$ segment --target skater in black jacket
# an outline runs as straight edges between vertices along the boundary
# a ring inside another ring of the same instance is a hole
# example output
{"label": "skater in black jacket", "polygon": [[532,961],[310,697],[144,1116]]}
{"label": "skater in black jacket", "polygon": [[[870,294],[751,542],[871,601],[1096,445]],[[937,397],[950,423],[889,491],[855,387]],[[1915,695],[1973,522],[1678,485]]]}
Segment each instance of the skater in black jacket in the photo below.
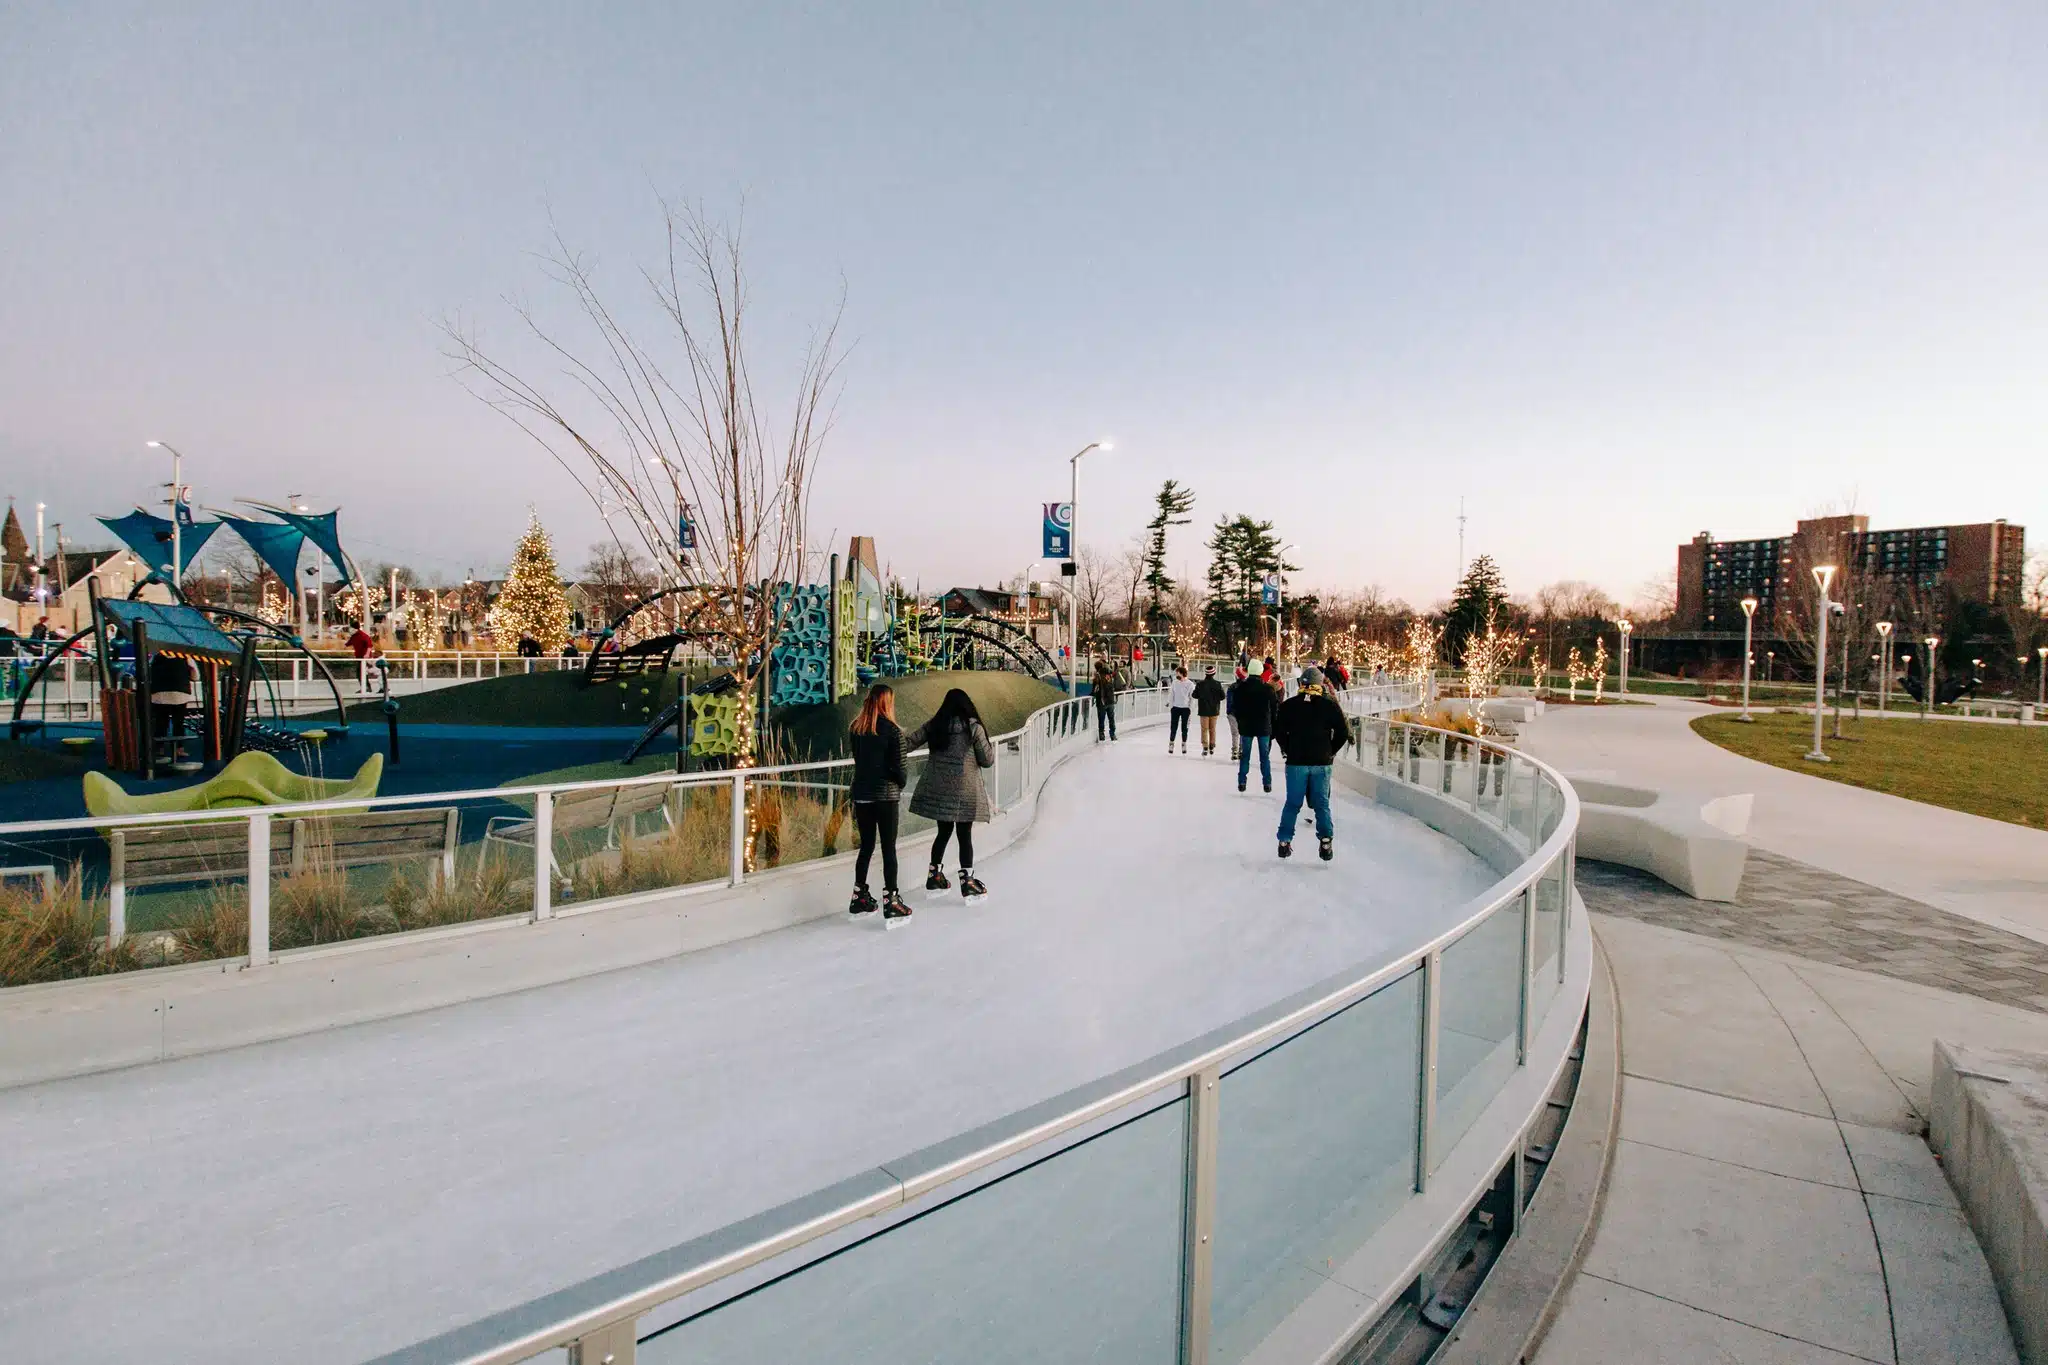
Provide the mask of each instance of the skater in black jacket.
{"label": "skater in black jacket", "polygon": [[1214,664],[1205,665],[1204,677],[1194,685],[1193,695],[1200,723],[1202,754],[1208,756],[1214,753],[1216,746],[1217,719],[1222,710],[1226,691],[1216,677]]}
{"label": "skater in black jacket", "polygon": [[1257,750],[1263,787],[1266,792],[1272,791],[1271,752],[1274,714],[1279,702],[1278,690],[1259,673],[1250,673],[1236,685],[1232,698],[1234,723],[1239,735],[1238,791],[1245,792],[1253,751]]}
{"label": "skater in black jacket", "polygon": [[1332,859],[1334,827],[1329,804],[1331,769],[1336,753],[1350,741],[1350,724],[1340,705],[1324,692],[1324,676],[1312,666],[1300,674],[1298,694],[1279,705],[1273,731],[1286,759],[1286,797],[1278,830],[1278,855],[1289,858],[1298,815],[1305,800],[1315,813],[1321,859]]}
{"label": "skater in black jacket", "polygon": [[907,776],[905,736],[895,721],[893,689],[878,681],[870,689],[851,728],[850,745],[854,764],[850,795],[860,839],[855,871],[856,886],[848,912],[854,916],[873,912],[878,906],[867,885],[872,855],[880,844],[885,890],[881,905],[885,922],[899,921],[912,913],[899,894],[897,840],[900,801]]}

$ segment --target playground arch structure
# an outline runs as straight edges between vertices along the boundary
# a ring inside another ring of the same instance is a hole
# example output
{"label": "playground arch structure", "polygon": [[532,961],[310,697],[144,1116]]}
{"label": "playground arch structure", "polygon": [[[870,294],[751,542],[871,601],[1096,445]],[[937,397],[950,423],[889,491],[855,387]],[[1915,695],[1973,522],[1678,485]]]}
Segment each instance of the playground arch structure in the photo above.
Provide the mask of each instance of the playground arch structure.
{"label": "playground arch structure", "polygon": [[[1021,673],[1060,686],[1066,685],[1058,662],[1021,627],[990,614],[947,614],[936,605],[918,604],[903,609],[891,603],[881,630],[856,632],[853,677],[833,681],[838,696],[876,679],[938,671],[994,669]],[[720,621],[730,616],[732,591],[723,585],[687,583],[666,588],[630,605],[614,617],[587,658],[582,671],[585,686],[651,673],[666,675],[678,650],[695,644],[715,660],[735,658],[736,640]],[[687,692],[657,714],[622,759],[631,763],[664,731],[684,724]],[[674,616],[666,628],[607,650],[606,643],[631,637],[634,619],[669,602]],[[765,694],[774,695],[776,669],[787,666],[778,647],[760,678]],[[764,586],[748,585],[743,611],[757,610]]]}
{"label": "playground arch structure", "polygon": [[[295,632],[259,616],[221,605],[192,603],[180,587],[154,571],[131,587],[125,600],[139,602],[145,589],[156,584],[171,594],[174,604],[192,609],[237,643],[276,643],[308,661],[309,675],[323,680],[332,698],[336,720],[322,724],[332,734],[347,734],[348,722],[342,691],[326,662]],[[16,741],[47,727],[48,688],[44,685],[51,670],[88,638],[94,641],[92,660],[97,682],[103,689],[112,682],[113,662],[102,646],[101,633],[104,626],[95,596],[94,622],[47,651],[25,678],[14,700],[8,736]],[[298,749],[302,742],[289,724],[270,667],[257,652],[246,653],[250,675],[246,695],[254,704],[254,717],[243,715],[237,729],[239,747],[277,752]],[[44,715],[31,718],[26,713],[31,699],[40,695]],[[104,711],[97,727],[105,734]],[[95,722],[77,723],[90,730]]]}

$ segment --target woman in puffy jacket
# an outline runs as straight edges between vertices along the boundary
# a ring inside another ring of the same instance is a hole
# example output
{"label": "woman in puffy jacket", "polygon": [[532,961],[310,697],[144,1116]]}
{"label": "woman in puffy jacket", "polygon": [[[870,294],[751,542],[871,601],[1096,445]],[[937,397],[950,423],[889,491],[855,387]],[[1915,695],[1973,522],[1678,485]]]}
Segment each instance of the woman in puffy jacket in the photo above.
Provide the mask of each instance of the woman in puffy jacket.
{"label": "woman in puffy jacket", "polygon": [[853,916],[873,912],[878,906],[867,885],[872,855],[880,844],[885,890],[881,906],[886,922],[908,917],[912,911],[899,895],[897,841],[900,798],[907,779],[905,736],[895,721],[893,688],[878,682],[871,687],[851,728],[850,743],[854,765],[850,797],[861,842],[855,868],[856,887],[848,910]]}
{"label": "woman in puffy jacket", "polygon": [[929,748],[926,765],[910,803],[910,812],[936,821],[938,829],[928,873],[927,892],[943,892],[951,886],[941,867],[949,840],[957,838],[962,897],[974,902],[987,894],[987,888],[974,876],[971,824],[991,820],[992,808],[982,770],[994,765],[994,753],[988,733],[970,696],[963,689],[950,689],[932,719],[906,737],[909,749]]}

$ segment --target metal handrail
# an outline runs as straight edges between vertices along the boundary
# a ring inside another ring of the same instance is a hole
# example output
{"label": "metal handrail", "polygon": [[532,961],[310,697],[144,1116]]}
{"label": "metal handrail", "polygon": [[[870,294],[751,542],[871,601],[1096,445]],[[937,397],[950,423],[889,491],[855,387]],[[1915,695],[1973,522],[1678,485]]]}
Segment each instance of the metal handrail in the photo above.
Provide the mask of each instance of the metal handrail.
{"label": "metal handrail", "polygon": [[[1413,972],[1435,973],[1443,951],[1530,890],[1571,853],[1580,806],[1570,783],[1549,764],[1489,739],[1404,723],[1404,728],[1429,732],[1527,763],[1563,797],[1559,821],[1512,873],[1467,903],[1452,926],[1397,958],[1354,976],[1347,972],[1307,992],[1090,1086],[1084,1086],[978,1130],[987,1140],[904,1179],[884,1167],[567,1289],[378,1359],[375,1365],[413,1365],[430,1361],[464,1365],[513,1365],[551,1348],[565,1346],[680,1297],[991,1166],[1175,1085],[1188,1085],[1240,1054],[1254,1051]],[[608,1286],[636,1268],[687,1257],[694,1246],[705,1254],[639,1288],[618,1293]],[[532,1327],[523,1324],[533,1306],[573,1299],[580,1291],[595,1300]],[[1418,1190],[1429,1169],[1428,1120],[1425,1115],[1418,1137]],[[914,1170],[922,1153],[889,1164]],[[1560,926],[1559,961],[1562,972],[1565,942]],[[847,1196],[820,1208],[836,1191]],[[925,1154],[957,1144],[959,1137]]]}

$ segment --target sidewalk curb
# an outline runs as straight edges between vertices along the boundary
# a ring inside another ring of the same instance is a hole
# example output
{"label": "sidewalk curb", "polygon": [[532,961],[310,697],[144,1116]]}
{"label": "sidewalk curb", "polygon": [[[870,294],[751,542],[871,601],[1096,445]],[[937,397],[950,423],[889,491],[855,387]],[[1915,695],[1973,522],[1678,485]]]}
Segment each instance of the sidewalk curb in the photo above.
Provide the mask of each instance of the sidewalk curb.
{"label": "sidewalk curb", "polygon": [[1521,1229],[1500,1255],[1451,1335],[1433,1358],[1433,1365],[1506,1365],[1531,1359],[1554,1321],[1599,1224],[1618,1132],[1622,1078],[1620,1005],[1609,962],[1594,933],[1595,969],[1592,979],[1584,1053],[1575,1098],[1543,1180],[1523,1216]]}

